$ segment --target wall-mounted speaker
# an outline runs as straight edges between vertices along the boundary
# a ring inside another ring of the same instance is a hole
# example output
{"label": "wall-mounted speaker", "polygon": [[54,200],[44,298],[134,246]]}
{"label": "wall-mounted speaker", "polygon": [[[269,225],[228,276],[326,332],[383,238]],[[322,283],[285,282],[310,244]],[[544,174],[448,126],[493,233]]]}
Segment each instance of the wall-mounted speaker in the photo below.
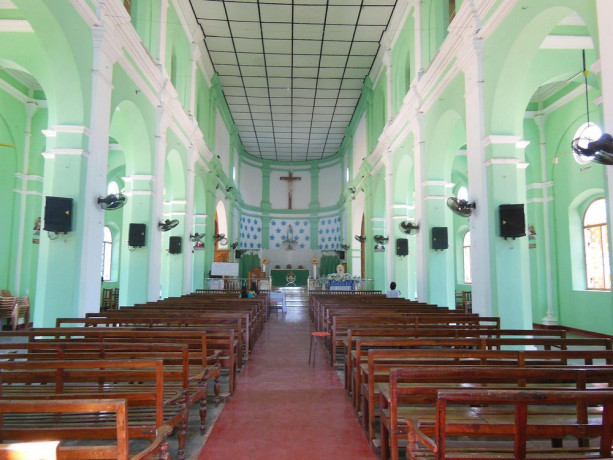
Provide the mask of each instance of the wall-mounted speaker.
{"label": "wall-mounted speaker", "polygon": [[169,253],[172,254],[180,254],[182,251],[182,237],[178,236],[173,236],[169,237]]}
{"label": "wall-mounted speaker", "polygon": [[343,250],[339,250],[338,252],[338,256],[340,260],[345,260],[345,251]]}
{"label": "wall-mounted speaker", "polygon": [[432,240],[432,249],[437,250],[441,250],[448,249],[448,231],[447,227],[432,227],[432,234],[431,232]]}
{"label": "wall-mounted speaker", "polygon": [[133,247],[145,247],[146,228],[146,224],[138,223],[130,223],[129,228],[128,246]]}
{"label": "wall-mounted speaker", "polygon": [[524,208],[524,204],[504,204],[499,206],[500,222],[500,236],[506,238],[513,238],[525,236],[526,232]]}
{"label": "wall-mounted speaker", "polygon": [[51,232],[62,233],[66,233],[71,231],[73,199],[60,197],[47,196],[46,198],[44,216],[44,223],[43,230]]}
{"label": "wall-mounted speaker", "polygon": [[409,252],[408,247],[408,239],[406,238],[397,238],[396,241],[396,255],[401,256],[407,256]]}
{"label": "wall-mounted speaker", "polygon": [[235,251],[235,259],[240,259],[242,257],[243,251],[244,250],[238,249],[236,250]]}

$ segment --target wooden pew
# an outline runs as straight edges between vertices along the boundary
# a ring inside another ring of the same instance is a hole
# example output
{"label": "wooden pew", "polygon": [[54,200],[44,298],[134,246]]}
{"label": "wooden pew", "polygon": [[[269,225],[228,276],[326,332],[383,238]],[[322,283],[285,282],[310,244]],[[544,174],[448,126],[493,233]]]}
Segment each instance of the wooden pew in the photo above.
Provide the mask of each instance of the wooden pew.
{"label": "wooden pew", "polygon": [[214,380],[215,396],[219,397],[220,387],[220,366],[227,371],[231,393],[233,392],[236,381],[237,368],[234,352],[236,345],[233,338],[233,330],[227,330],[220,338],[215,338],[214,334],[208,334],[204,331],[185,328],[174,329],[170,328],[159,328],[145,329],[122,327],[105,328],[99,327],[71,328],[63,327],[61,328],[35,328],[24,331],[3,332],[0,337],[25,337],[29,342],[70,341],[148,343],[179,344],[187,344],[190,351],[190,363],[195,366],[198,362],[204,368],[209,368],[209,378]]}
{"label": "wooden pew", "polygon": [[[528,458],[610,458],[613,429],[613,391],[579,391],[523,390],[447,390],[438,392],[436,402],[435,439],[420,430],[420,419],[406,419],[408,439],[407,458],[413,460],[457,458],[500,458],[504,456],[521,460]],[[500,405],[513,407],[513,411],[505,410],[507,416],[486,418],[487,423],[476,424],[472,421],[462,422],[453,416],[448,416],[449,412],[458,410],[458,406],[472,410],[476,407],[488,406],[490,412],[497,413]],[[597,447],[560,447],[548,449],[530,447],[529,440],[545,438],[562,438],[572,436],[578,439],[586,437],[594,438],[601,437]],[[589,424],[581,423],[575,418],[560,417],[560,413],[569,414],[579,406],[603,406],[599,416],[591,416]],[[505,448],[483,440],[487,437],[513,439],[513,445]],[[471,447],[458,446],[452,439],[460,436],[472,439]]]}
{"label": "wooden pew", "polygon": [[218,370],[218,366],[202,366],[201,360],[195,359],[190,363],[188,344],[130,343],[65,341],[53,341],[55,342],[0,343],[0,361],[28,361],[26,362],[57,360],[151,360],[158,359],[163,361],[164,383],[167,387],[176,387],[174,392],[181,392],[185,394],[187,407],[198,403],[200,419],[200,430],[204,434],[207,411],[207,399],[209,376]]}
{"label": "wooden pew", "polygon": [[464,328],[470,327],[482,329],[489,327],[495,329],[500,329],[499,318],[487,317],[482,319],[476,315],[462,315],[452,314],[446,315],[400,314],[396,315],[388,313],[374,312],[369,311],[364,315],[341,316],[337,315],[332,316],[331,321],[327,330],[330,334],[328,346],[333,365],[335,365],[337,356],[337,347],[343,347],[348,331],[354,329],[366,326],[381,326],[381,325],[410,327],[415,328],[439,328],[443,327]]}
{"label": "wooden pew", "polygon": [[[166,425],[177,429],[179,444],[177,458],[183,460],[185,456],[185,443],[188,414],[184,393],[171,386],[165,386],[162,360],[94,361],[63,361],[0,362],[0,399],[4,400],[75,399],[125,399],[128,407],[128,437],[133,438],[142,438],[154,440],[159,427]],[[88,429],[90,436],[94,436],[98,439],[113,439],[116,435],[115,424],[95,415],[90,420],[83,417],[77,425],[68,418],[63,424],[61,419],[54,420],[53,424],[43,426],[47,433],[71,439],[78,438],[81,432]],[[2,427],[2,436],[7,439],[19,439],[20,426],[14,428]]]}
{"label": "wooden pew", "polygon": [[[237,341],[235,353],[237,366],[242,368],[245,336],[245,330],[244,323],[241,318],[226,318],[183,314],[176,312],[170,314],[158,313],[154,314],[145,311],[138,314],[124,314],[115,316],[88,318],[56,318],[56,327],[125,327],[148,328],[185,328],[198,329],[211,332],[233,328],[233,337]],[[248,333],[245,340],[249,340]]]}
{"label": "wooden pew", "polygon": [[[458,389],[515,389],[558,390],[572,393],[577,390],[610,388],[613,378],[613,366],[592,368],[572,367],[538,367],[528,368],[488,366],[476,367],[444,367],[430,367],[393,369],[390,374],[389,385],[381,389],[381,459],[387,460],[389,439],[389,453],[393,460],[398,459],[399,437],[406,438],[407,426],[401,422],[407,419],[419,419],[420,430],[429,436],[434,435],[436,415],[436,395],[439,390]],[[587,423],[591,415],[585,406],[577,405],[577,412],[573,411],[573,423]],[[457,417],[458,423],[472,417],[476,424],[480,409],[476,408],[471,414],[461,410],[454,414],[448,414],[450,418]],[[491,418],[504,418],[504,413],[492,414]],[[487,407],[480,412],[486,417]],[[553,415],[550,421],[554,423]],[[552,434],[551,438],[558,439]]]}
{"label": "wooden pew", "polygon": [[389,383],[389,376],[392,369],[401,368],[464,366],[533,367],[552,366],[567,366],[572,362],[573,364],[589,366],[594,364],[613,365],[613,350],[607,350],[486,350],[448,349],[418,349],[394,350],[372,349],[368,351],[368,363],[360,366],[362,384],[360,389],[362,416],[362,423],[371,440],[375,440],[375,424],[376,408],[379,394]]}
{"label": "wooden pew", "polygon": [[[356,339],[360,338],[364,340],[391,339],[426,338],[430,337],[441,338],[445,337],[454,338],[469,338],[473,337],[482,338],[525,337],[539,337],[562,338],[566,337],[566,331],[562,329],[536,329],[532,330],[514,329],[478,329],[474,328],[464,329],[446,327],[438,328],[419,328],[396,326],[388,327],[348,329],[346,338],[343,342],[345,374],[345,387],[348,392],[352,392],[352,375],[357,374],[356,349]],[[362,345],[366,347],[367,343],[362,340]]]}
{"label": "wooden pew", "polygon": [[[128,416],[126,399],[58,399],[56,400],[0,400],[0,431],[3,441],[0,445],[0,459],[35,458],[36,452],[41,453],[40,448],[46,455],[54,451],[56,459],[91,459],[144,460],[162,458],[168,458],[166,439],[173,429],[166,424],[156,428],[156,436],[148,447],[134,455],[129,455]],[[49,438],[60,439],[59,431],[46,428],[61,423],[65,418],[71,418],[73,423],[82,423],[77,440],[99,439],[91,434],[103,426],[99,423],[89,423],[89,420],[105,418],[108,424],[114,424],[116,445],[86,443],[82,445],[66,446],[57,441],[41,446],[32,446],[33,442],[39,444]],[[7,440],[28,441],[17,443],[6,443]]]}

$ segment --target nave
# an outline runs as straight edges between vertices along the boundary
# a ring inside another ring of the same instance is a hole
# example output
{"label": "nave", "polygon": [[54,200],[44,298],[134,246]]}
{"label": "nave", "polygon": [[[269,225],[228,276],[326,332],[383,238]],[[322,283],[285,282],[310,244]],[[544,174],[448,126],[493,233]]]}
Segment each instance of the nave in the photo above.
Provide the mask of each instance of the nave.
{"label": "nave", "polygon": [[317,354],[314,366],[308,364],[309,343],[311,327],[308,314],[308,296],[293,301],[288,297],[288,313],[272,313],[240,376],[235,394],[226,402],[207,439],[199,459],[230,459],[237,458],[253,460],[266,459],[339,459],[376,459],[352,409],[350,401],[346,396],[339,375],[326,361],[322,343],[315,349]]}

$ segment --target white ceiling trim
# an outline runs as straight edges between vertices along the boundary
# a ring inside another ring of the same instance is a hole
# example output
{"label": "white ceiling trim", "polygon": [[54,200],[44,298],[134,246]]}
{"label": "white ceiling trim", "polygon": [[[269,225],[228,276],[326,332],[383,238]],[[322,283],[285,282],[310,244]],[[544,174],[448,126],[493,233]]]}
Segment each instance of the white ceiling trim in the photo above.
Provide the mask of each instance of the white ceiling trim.
{"label": "white ceiling trim", "polygon": [[30,24],[27,20],[6,19],[2,19],[0,22],[0,32],[19,33],[34,33],[33,29]]}
{"label": "white ceiling trim", "polygon": [[586,49],[594,49],[594,44],[592,38],[589,36],[572,36],[552,35],[548,35],[543,41],[540,47],[542,49],[573,49],[577,50]]}

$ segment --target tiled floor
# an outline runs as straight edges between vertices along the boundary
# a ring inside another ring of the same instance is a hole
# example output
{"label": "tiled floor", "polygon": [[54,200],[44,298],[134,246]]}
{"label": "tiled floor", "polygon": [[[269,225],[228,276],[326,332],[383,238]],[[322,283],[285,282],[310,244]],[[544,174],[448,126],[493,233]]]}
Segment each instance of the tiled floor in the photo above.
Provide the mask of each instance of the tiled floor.
{"label": "tiled floor", "polygon": [[240,376],[235,395],[227,401],[210,434],[199,457],[206,460],[239,459],[257,460],[261,459],[306,460],[376,459],[360,426],[336,371],[326,363],[322,345],[317,350],[317,361],[314,367],[308,364],[310,325],[307,306],[289,302],[287,314],[272,314],[247,363]]}

